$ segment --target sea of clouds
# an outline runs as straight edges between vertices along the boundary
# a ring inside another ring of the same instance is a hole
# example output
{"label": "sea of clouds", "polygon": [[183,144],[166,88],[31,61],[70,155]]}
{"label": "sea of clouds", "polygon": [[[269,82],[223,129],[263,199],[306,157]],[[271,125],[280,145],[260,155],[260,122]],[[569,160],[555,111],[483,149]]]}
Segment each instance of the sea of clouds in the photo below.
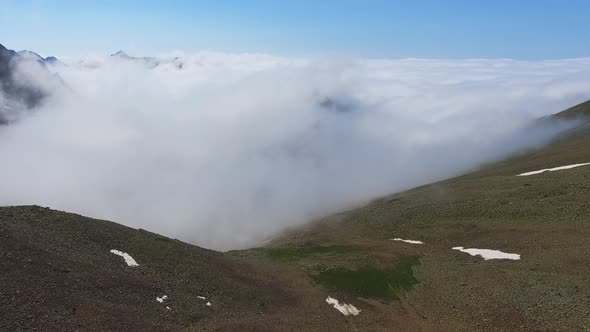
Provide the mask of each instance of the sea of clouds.
{"label": "sea of clouds", "polygon": [[[52,95],[39,110],[27,114],[9,126],[0,127],[0,205],[37,204],[139,227],[206,247],[225,250],[255,245],[283,228],[362,203],[370,199],[465,172],[519,150],[540,146],[569,124],[540,128],[531,126],[534,120],[590,98],[590,58],[530,62],[505,59],[488,60],[364,59],[339,58],[298,59],[256,54],[186,53],[178,52],[160,57],[160,65],[150,69],[141,61],[98,56],[64,59],[68,65],[49,68],[60,75],[67,87],[52,86]],[[29,79],[35,74],[23,69]]]}

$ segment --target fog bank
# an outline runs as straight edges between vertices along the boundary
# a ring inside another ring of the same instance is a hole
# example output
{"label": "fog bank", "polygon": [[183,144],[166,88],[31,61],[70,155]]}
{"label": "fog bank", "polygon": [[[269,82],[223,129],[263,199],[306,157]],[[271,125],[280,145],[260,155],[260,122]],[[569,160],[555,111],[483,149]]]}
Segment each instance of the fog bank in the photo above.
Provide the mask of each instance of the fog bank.
{"label": "fog bank", "polygon": [[291,59],[259,54],[177,53],[162,56],[159,65],[149,67],[138,61],[96,56],[67,60],[68,66],[53,67],[69,88],[55,87],[51,98],[39,109],[0,129],[0,205],[36,204],[110,220],[170,236],[205,247],[217,249],[239,248],[254,245],[281,229],[387,194],[458,174],[515,151],[543,144],[564,126],[529,129],[533,119],[564,109],[590,97],[590,59],[526,62],[509,60],[459,60]]}

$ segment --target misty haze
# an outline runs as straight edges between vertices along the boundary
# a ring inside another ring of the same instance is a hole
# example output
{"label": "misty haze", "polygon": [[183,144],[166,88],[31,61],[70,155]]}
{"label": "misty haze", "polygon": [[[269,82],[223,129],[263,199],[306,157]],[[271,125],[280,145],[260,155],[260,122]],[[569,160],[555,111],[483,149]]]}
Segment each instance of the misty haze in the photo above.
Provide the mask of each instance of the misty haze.
{"label": "misty haze", "polygon": [[[571,61],[521,62],[506,60],[378,60],[362,59],[316,60],[281,58],[268,55],[198,53],[163,56],[155,68],[135,59],[116,56],[68,59],[67,65],[49,66],[49,70],[60,75],[67,84],[42,82],[50,95],[34,113],[27,114],[1,131],[0,154],[9,157],[2,163],[0,200],[6,204],[40,204],[151,230],[205,247],[217,249],[234,249],[255,245],[279,230],[367,202],[379,196],[456,175],[517,151],[539,146],[570,125],[566,122],[540,128],[533,127],[535,119],[580,101],[590,86],[590,60]],[[26,61],[17,67],[17,75],[26,78],[44,69]]]}
{"label": "misty haze", "polygon": [[[588,182],[590,172],[590,50],[583,41],[570,37],[590,26],[582,13],[590,7],[546,0],[535,2],[485,4],[425,1],[422,5],[374,1],[228,4],[209,2],[138,2],[89,4],[0,1],[0,31],[5,31],[0,48],[0,267],[0,326],[0,330],[189,331],[582,331],[590,329],[590,218]],[[545,34],[547,14],[552,16],[552,33]]]}

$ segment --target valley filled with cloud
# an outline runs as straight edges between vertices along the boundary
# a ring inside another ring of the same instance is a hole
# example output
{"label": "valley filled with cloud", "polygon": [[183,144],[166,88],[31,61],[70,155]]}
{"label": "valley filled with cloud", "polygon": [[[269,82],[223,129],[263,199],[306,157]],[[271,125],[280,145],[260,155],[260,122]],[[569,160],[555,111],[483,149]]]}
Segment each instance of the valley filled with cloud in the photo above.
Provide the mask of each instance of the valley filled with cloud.
{"label": "valley filled with cloud", "polygon": [[[64,63],[48,68],[61,77],[62,85],[44,79],[41,87],[50,96],[34,111],[23,113],[10,124],[0,127],[0,201],[1,205],[38,204],[142,228],[213,249],[233,249],[255,245],[281,229],[367,202],[376,197],[453,176],[521,150],[538,147],[572,124],[564,122],[541,126],[536,120],[587,99],[590,88],[590,58],[552,61],[390,59],[328,58],[314,59],[288,58],[263,54],[189,53],[177,52],[153,58],[107,56],[59,57]],[[20,80],[27,85],[39,68],[26,63],[19,65]]]}

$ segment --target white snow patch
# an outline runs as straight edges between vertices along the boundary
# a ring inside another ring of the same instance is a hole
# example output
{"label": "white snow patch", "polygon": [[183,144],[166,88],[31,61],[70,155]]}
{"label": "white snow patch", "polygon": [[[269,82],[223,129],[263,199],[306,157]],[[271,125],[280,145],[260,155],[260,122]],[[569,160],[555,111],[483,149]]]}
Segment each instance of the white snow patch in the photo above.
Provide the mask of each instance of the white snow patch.
{"label": "white snow patch", "polygon": [[407,240],[399,238],[393,238],[395,239],[390,239],[394,241],[399,241],[408,243],[413,244],[424,244],[424,242],[416,240]]}
{"label": "white snow patch", "polygon": [[139,264],[128,254],[124,252],[117,250],[114,249],[110,250],[110,252],[116,255],[123,257],[127,265],[132,267],[139,266]]}
{"label": "white snow patch", "polygon": [[166,306],[167,311],[168,310],[170,310],[172,309],[168,306]]}
{"label": "white snow patch", "polygon": [[336,309],[346,316],[352,315],[354,316],[358,315],[361,311],[351,304],[345,304],[347,303],[340,304],[338,300],[334,298],[330,297],[328,297],[327,299],[326,297],[326,302],[331,305]]}
{"label": "white snow patch", "polygon": [[546,172],[557,171],[562,170],[566,170],[582,166],[590,165],[590,163],[581,163],[579,164],[575,164],[557,167],[544,169],[540,170],[527,172],[517,175],[518,176],[527,176],[540,174]]}
{"label": "white snow patch", "polygon": [[162,297],[156,297],[156,300],[161,303],[163,303],[165,299],[166,300],[168,298],[167,295],[163,295]]}
{"label": "white snow patch", "polygon": [[[206,300],[206,297],[202,296],[198,296],[196,297],[202,300]],[[208,306],[211,306],[211,303],[210,302],[206,302],[207,307]]]}
{"label": "white snow patch", "polygon": [[480,249],[472,248],[464,249],[464,247],[453,247],[452,249],[467,253],[472,256],[476,256],[478,255],[484,258],[484,260],[499,259],[520,260],[520,254],[506,253],[498,250],[484,249]]}

